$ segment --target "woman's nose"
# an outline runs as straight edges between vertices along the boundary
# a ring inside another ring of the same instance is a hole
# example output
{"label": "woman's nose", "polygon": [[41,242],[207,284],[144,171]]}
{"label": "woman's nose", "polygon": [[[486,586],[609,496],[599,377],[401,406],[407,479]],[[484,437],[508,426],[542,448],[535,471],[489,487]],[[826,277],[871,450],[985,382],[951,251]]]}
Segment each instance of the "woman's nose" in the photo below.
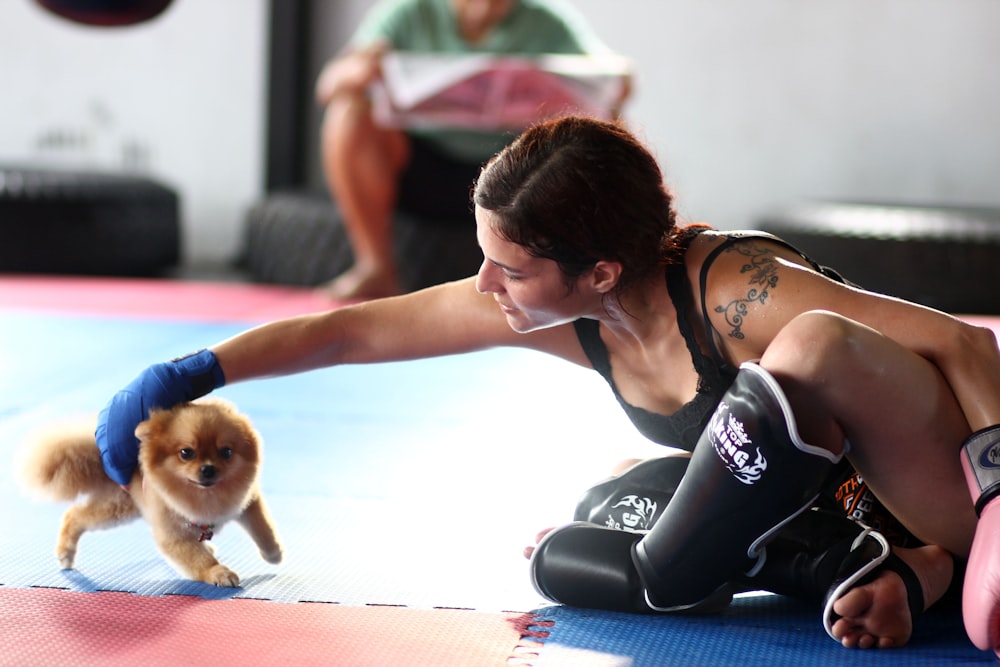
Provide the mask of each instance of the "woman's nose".
{"label": "woman's nose", "polygon": [[479,293],[484,294],[496,292],[498,291],[496,279],[494,275],[495,269],[488,261],[484,261],[481,265],[477,274],[476,283],[476,288]]}

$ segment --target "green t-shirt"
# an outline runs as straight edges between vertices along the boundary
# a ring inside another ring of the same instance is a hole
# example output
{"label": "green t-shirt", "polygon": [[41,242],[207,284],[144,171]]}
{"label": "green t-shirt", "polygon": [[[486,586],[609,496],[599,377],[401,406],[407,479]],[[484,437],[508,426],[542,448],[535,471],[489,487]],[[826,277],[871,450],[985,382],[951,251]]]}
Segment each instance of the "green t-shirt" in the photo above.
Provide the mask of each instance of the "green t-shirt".
{"label": "green t-shirt", "polygon": [[[610,51],[572,7],[549,0],[519,0],[508,16],[496,26],[480,43],[470,44],[461,37],[450,0],[382,0],[368,12],[349,43],[356,49],[380,40],[388,41],[394,50],[439,53],[487,53],[533,55],[549,53],[576,54],[606,53]],[[476,163],[485,161],[513,139],[512,132],[493,132],[462,129],[435,128],[412,131],[437,145],[446,153],[460,160]]]}

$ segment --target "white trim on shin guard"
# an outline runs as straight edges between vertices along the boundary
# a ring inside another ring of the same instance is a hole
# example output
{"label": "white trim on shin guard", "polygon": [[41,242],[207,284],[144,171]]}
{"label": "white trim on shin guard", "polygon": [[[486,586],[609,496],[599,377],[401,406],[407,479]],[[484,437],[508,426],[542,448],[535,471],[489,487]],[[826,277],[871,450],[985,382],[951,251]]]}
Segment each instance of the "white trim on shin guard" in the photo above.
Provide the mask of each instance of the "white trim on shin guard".
{"label": "white trim on shin guard", "polygon": [[871,573],[889,557],[891,550],[887,541],[880,533],[859,524],[863,529],[852,544],[850,552],[844,562],[839,573],[826,598],[822,617],[824,628],[831,638],[839,642],[833,633],[832,626],[838,618],[833,609],[834,603]]}
{"label": "white trim on shin guard", "polygon": [[743,363],[731,387],[727,390],[693,451],[687,472],[664,513],[648,534],[634,546],[633,558],[645,588],[646,603],[653,609],[668,610],[696,602],[739,574],[758,569],[766,556],[764,547],[782,527],[813,504],[828,472],[843,456],[804,442],[799,434],[791,407],[777,380],[757,363]]}
{"label": "white trim on shin guard", "polygon": [[[782,388],[774,377],[757,363],[753,362],[747,362],[741,365],[740,370],[745,370],[753,371],[769,388],[773,398],[778,402],[788,431],[789,438],[794,446],[801,452],[828,459],[833,464],[838,463],[847,452],[850,444],[845,440],[843,453],[836,455],[826,449],[808,444],[801,437],[798,431],[796,418]],[[748,557],[758,559],[751,571],[747,573],[750,577],[762,567],[766,556],[764,545],[768,542],[786,525],[802,512],[812,505],[818,495],[818,491],[807,504],[763,534],[750,545],[747,552]]]}

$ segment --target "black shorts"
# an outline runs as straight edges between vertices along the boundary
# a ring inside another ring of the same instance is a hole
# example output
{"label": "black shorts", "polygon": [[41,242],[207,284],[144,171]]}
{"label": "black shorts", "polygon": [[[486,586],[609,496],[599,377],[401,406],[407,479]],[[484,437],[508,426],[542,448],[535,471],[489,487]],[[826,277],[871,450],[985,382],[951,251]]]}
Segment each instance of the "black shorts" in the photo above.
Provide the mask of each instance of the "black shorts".
{"label": "black shorts", "polygon": [[427,141],[409,134],[411,145],[411,161],[400,176],[398,208],[421,220],[451,224],[468,224],[474,221],[471,199],[472,188],[482,165],[463,162],[445,154]]}
{"label": "black shorts", "polygon": [[861,522],[883,534],[891,545],[905,547],[916,547],[922,544],[881,502],[871,491],[859,473],[844,459],[834,470],[827,480],[817,502],[819,506],[844,515]]}

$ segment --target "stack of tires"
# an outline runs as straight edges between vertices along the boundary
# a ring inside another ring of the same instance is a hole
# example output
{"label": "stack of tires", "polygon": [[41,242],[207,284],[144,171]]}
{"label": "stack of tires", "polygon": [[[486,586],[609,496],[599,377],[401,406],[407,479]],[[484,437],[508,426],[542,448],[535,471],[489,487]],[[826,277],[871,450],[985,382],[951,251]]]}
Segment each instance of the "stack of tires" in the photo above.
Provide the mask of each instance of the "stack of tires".
{"label": "stack of tires", "polygon": [[786,207],[760,219],[755,226],[782,237],[820,263],[834,268],[846,278],[866,288],[953,313],[978,314],[1000,314],[1000,298],[996,268],[1000,250],[1000,209],[837,202],[806,202]]}
{"label": "stack of tires", "polygon": [[139,276],[159,275],[176,266],[180,256],[179,202],[177,194],[170,188],[146,178],[116,174],[24,168],[0,165],[0,271],[9,272]]}
{"label": "stack of tires", "polygon": [[[246,218],[242,266],[255,281],[290,285],[317,286],[330,280],[351,266],[353,258],[340,213],[325,192],[286,191],[273,193],[252,207]],[[475,225],[471,215],[465,220],[421,220],[400,210],[394,219],[394,236],[403,289],[409,291],[472,275],[477,271],[482,260],[475,233]]]}

